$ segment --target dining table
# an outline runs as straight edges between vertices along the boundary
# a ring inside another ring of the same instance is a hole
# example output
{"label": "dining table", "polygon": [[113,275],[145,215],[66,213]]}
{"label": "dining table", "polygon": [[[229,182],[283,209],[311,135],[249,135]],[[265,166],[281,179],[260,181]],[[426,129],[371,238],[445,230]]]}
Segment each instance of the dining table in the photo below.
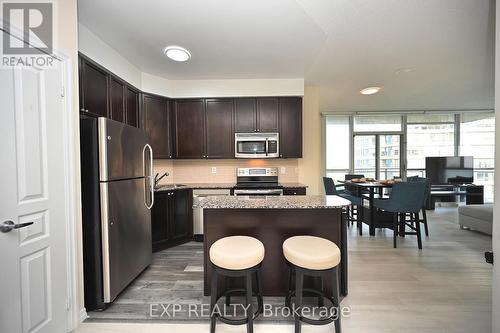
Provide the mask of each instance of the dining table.
{"label": "dining table", "polygon": [[[342,183],[346,189],[350,187],[350,191],[356,196],[368,200],[368,209],[367,214],[363,214],[363,222],[369,226],[369,233],[371,236],[375,236],[375,229],[378,227],[385,227],[386,224],[379,223],[378,218],[380,218],[381,214],[377,214],[377,211],[373,204],[374,204],[374,199],[379,198],[389,198],[384,193],[384,189],[392,187],[394,183],[388,182],[372,181],[358,182],[354,182],[350,180],[345,180],[338,183]],[[367,208],[363,204],[363,209]]]}

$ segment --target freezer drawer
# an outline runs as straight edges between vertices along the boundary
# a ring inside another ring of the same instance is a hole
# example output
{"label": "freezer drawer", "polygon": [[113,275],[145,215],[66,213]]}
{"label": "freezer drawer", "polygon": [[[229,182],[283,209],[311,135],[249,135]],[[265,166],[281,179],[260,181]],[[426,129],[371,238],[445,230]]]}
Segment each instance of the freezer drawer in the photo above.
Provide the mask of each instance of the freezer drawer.
{"label": "freezer drawer", "polygon": [[146,182],[144,178],[134,179],[100,183],[101,197],[101,216],[103,271],[103,280],[104,302],[108,303],[114,300],[119,293],[151,263],[152,255],[151,222],[150,210],[146,208],[144,192],[145,193]]}
{"label": "freezer drawer", "polygon": [[112,120],[101,117],[98,120],[99,163],[99,181],[106,181],[122,179],[136,178],[146,176],[150,176],[148,167],[153,157],[149,153],[145,148],[147,141],[147,136],[144,130],[140,129]]}

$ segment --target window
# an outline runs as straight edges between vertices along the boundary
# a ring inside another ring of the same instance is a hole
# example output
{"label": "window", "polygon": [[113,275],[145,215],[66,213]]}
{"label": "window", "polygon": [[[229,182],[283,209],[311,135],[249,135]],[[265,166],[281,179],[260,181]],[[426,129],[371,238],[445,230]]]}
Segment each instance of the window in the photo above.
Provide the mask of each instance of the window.
{"label": "window", "polygon": [[402,129],[402,116],[354,116],[354,132],[400,132]]}
{"label": "window", "polygon": [[425,158],[433,156],[474,156],[474,183],[485,186],[485,202],[493,202],[494,174],[494,164],[495,122],[493,113],[484,113],[471,112],[458,114],[422,114],[359,116],[326,116],[326,149],[325,163],[326,175],[342,181],[347,173],[363,174],[367,177],[386,179],[416,175],[425,177]]}
{"label": "window", "polygon": [[411,115],[407,116],[407,176],[425,176],[425,157],[454,156],[455,152],[455,116],[452,114],[419,115]]}
{"label": "window", "polygon": [[354,138],[354,174],[361,174],[366,177],[377,178],[376,173],[376,145],[377,135],[356,135]]}
{"label": "window", "polygon": [[326,169],[328,177],[332,177],[335,181],[344,180],[345,174],[349,173],[350,165],[350,120],[348,116],[330,116],[326,118]]}
{"label": "window", "polygon": [[474,183],[480,185],[484,185],[485,195],[485,202],[493,202],[494,178],[494,162],[495,140],[495,123],[494,114],[464,114],[461,116],[460,129],[460,156],[474,156]]}

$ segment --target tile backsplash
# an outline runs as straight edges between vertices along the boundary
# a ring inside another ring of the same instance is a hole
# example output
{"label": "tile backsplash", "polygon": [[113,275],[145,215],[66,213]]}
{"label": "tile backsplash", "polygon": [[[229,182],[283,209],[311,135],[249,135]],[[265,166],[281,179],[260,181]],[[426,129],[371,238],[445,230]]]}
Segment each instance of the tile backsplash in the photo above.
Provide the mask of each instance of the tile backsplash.
{"label": "tile backsplash", "polygon": [[163,179],[161,183],[217,183],[236,182],[236,167],[279,167],[279,182],[298,182],[298,159],[292,159],[246,160],[155,160],[154,165],[155,173],[169,172],[170,176]]}

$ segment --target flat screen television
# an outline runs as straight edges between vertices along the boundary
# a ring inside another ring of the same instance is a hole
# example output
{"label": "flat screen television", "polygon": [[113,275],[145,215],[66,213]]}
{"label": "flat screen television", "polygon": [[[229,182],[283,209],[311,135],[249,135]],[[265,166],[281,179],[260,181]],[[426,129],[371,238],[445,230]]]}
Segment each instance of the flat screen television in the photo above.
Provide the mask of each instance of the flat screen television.
{"label": "flat screen television", "polygon": [[473,156],[461,156],[459,157],[426,157],[426,177],[431,180],[431,184],[437,185],[452,184],[469,184],[473,183]]}

